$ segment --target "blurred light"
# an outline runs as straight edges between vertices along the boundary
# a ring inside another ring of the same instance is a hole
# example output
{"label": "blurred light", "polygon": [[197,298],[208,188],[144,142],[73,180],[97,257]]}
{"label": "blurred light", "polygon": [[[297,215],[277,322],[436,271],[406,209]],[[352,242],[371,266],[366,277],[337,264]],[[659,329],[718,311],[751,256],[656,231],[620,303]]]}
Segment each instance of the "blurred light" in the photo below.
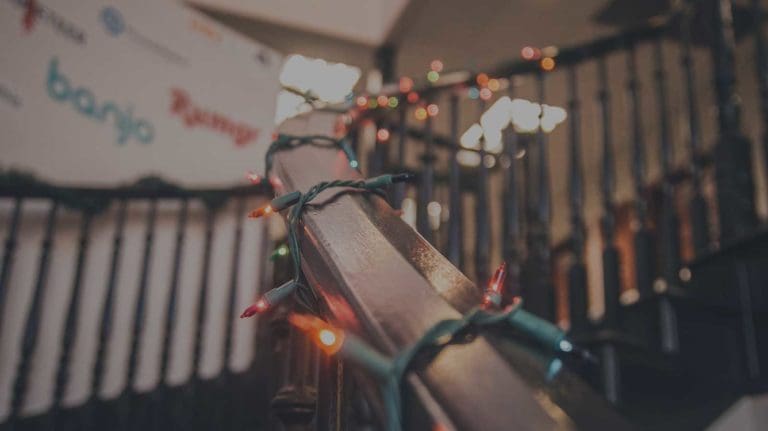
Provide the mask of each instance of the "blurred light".
{"label": "blurred light", "polygon": [[567,113],[563,108],[544,105],[544,110],[542,118],[540,120],[540,125],[542,130],[547,133],[551,132],[556,126],[564,121],[567,117]]}
{"label": "blurred light", "polygon": [[500,88],[500,84],[499,80],[494,78],[495,79],[490,79],[488,82],[488,88],[492,91],[498,91]]}
{"label": "blurred light", "polygon": [[413,80],[409,77],[401,77],[399,81],[399,88],[400,92],[404,93],[408,93],[412,89],[414,84]]}
{"label": "blurred light", "polygon": [[382,128],[378,130],[376,135],[377,139],[379,142],[383,142],[387,141],[390,137],[390,133],[387,129],[383,128]]}
{"label": "blurred light", "polygon": [[368,101],[368,108],[373,109],[377,108],[378,106],[378,102],[376,98],[370,98]]}
{"label": "blurred light", "polygon": [[381,71],[377,69],[373,69],[368,72],[366,80],[366,91],[370,94],[376,94],[382,92],[383,81],[383,77]]}
{"label": "blurred light", "polygon": [[535,52],[533,47],[530,46],[526,46],[521,49],[521,55],[523,59],[527,60],[531,60],[535,58]]}
{"label": "blurred light", "polygon": [[468,90],[468,97],[471,99],[475,99],[479,98],[480,93],[477,87],[470,87]]}
{"label": "blurred light", "polygon": [[328,346],[332,346],[336,342],[337,338],[335,334],[330,330],[326,329],[322,329],[318,334],[318,338],[323,345]]}
{"label": "blurred light", "polygon": [[486,154],[484,158],[484,163],[485,167],[489,168],[489,169],[494,167],[496,163],[496,159],[493,155],[489,154]]}
{"label": "blurred light", "polygon": [[388,102],[389,103],[387,103],[390,108],[395,108],[398,106],[399,102],[398,98],[393,96],[391,97],[389,97]]}
{"label": "blurred light", "polygon": [[461,165],[469,167],[474,167],[479,166],[480,162],[480,155],[476,152],[465,150],[459,150],[456,155],[457,160]]}
{"label": "blurred light", "polygon": [[480,124],[483,130],[502,130],[507,127],[511,119],[512,100],[507,96],[505,96],[498,99],[486,112],[481,115]]}
{"label": "blurred light", "polygon": [[419,94],[415,92],[411,92],[407,94],[407,99],[409,103],[416,103],[419,99]]}
{"label": "blurred light", "polygon": [[363,96],[359,96],[356,100],[356,105],[359,107],[363,108],[367,107],[368,101],[367,97]]}
{"label": "blurred light", "polygon": [[438,230],[440,226],[441,221],[441,217],[440,217],[442,209],[441,205],[435,201],[430,201],[427,206],[427,211],[430,227],[433,230]]}
{"label": "blurred light", "polygon": [[432,71],[439,72],[437,73],[442,72],[442,71],[444,67],[443,62],[437,59],[433,60],[430,64],[430,68]]}
{"label": "blurred light", "polygon": [[484,149],[488,152],[496,153],[500,153],[503,148],[502,137],[502,133],[501,129],[484,129],[484,142],[483,140]]}
{"label": "blurred light", "polygon": [[540,65],[543,71],[551,71],[555,68],[556,64],[554,59],[551,57],[546,57],[541,60],[541,61]]}
{"label": "blurred light", "polygon": [[541,50],[541,54],[545,56],[546,57],[554,57],[558,55],[559,51],[559,49],[555,46],[547,46]]}
{"label": "blurred light", "polygon": [[422,121],[426,119],[428,114],[426,109],[423,107],[419,107],[415,110],[414,114],[416,119],[420,121]]}
{"label": "blurred light", "polygon": [[389,98],[385,95],[379,95],[377,98],[377,103],[378,105],[383,107],[388,105]]}
{"label": "blurred light", "polygon": [[304,98],[292,92],[285,90],[281,90],[278,94],[276,103],[275,118],[275,124],[280,124],[284,121],[295,116],[308,112],[312,110],[312,106],[306,102]]}
{"label": "blurred light", "polygon": [[477,75],[476,80],[477,84],[482,87],[486,86],[489,80],[489,76],[485,73],[481,73]]}
{"label": "blurred light", "polygon": [[433,117],[437,116],[439,112],[439,108],[438,105],[434,104],[431,104],[427,106],[427,114],[432,117]]}
{"label": "blurred light", "polygon": [[460,139],[460,145],[465,148],[474,149],[479,149],[479,142],[483,134],[483,129],[479,124],[475,123],[466,130]]}
{"label": "blurred light", "polygon": [[416,221],[416,207],[414,199],[408,197],[408,198],[403,199],[401,206],[402,212],[401,218],[409,225],[414,228]]}
{"label": "blurred light", "polygon": [[440,77],[439,73],[433,70],[427,73],[427,80],[432,83],[436,82],[438,81]]}
{"label": "blurred light", "polygon": [[482,88],[479,94],[481,99],[486,101],[490,99],[492,96],[492,92],[490,89],[486,88]]}

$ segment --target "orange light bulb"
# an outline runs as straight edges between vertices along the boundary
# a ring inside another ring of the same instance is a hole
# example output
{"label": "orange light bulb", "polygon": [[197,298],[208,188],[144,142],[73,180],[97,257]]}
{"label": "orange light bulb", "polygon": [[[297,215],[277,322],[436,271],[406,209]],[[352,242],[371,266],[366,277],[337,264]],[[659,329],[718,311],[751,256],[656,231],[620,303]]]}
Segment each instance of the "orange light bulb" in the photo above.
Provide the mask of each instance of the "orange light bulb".
{"label": "orange light bulb", "polygon": [[247,318],[252,316],[258,313],[261,313],[269,309],[269,304],[266,300],[262,298],[257,301],[253,304],[247,308],[243,312],[240,316],[240,318]]}
{"label": "orange light bulb", "polygon": [[267,216],[273,212],[273,208],[269,205],[267,205],[267,206],[253,210],[248,215],[249,218],[258,218],[263,216]]}

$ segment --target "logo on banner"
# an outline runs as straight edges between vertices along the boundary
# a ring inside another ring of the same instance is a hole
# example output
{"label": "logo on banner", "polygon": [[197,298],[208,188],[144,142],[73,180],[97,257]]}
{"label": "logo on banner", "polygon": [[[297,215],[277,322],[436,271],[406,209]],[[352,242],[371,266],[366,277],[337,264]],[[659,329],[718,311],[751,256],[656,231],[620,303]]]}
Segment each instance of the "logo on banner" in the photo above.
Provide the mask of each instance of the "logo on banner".
{"label": "logo on banner", "polygon": [[78,44],[84,44],[86,41],[86,34],[84,30],[71,21],[49,7],[36,0],[10,0],[10,2],[23,9],[23,13],[21,23],[26,32],[30,32],[34,29],[38,22],[49,25],[59,34],[73,41]]}
{"label": "logo on banner", "polygon": [[65,75],[60,71],[58,58],[54,57],[50,60],[46,86],[49,97],[58,102],[70,104],[74,110],[83,116],[100,123],[112,123],[117,133],[117,144],[125,144],[132,138],[144,144],[150,144],[154,137],[154,126],[144,119],[134,118],[131,106],[122,108],[114,102],[108,101],[98,102],[93,92],[86,87],[75,87]]}
{"label": "logo on banner", "polygon": [[124,34],[133,42],[145,49],[171,62],[186,66],[189,62],[182,56],[166,46],[141,33],[127,23],[120,10],[112,6],[104,6],[99,13],[100,20],[105,29],[108,34],[114,37],[118,37]]}
{"label": "logo on banner", "polygon": [[244,123],[235,121],[223,114],[196,106],[191,100],[187,92],[178,88],[171,88],[172,100],[170,110],[172,115],[179,116],[186,127],[190,128],[203,127],[228,136],[231,138],[236,146],[244,146],[256,140],[260,130]]}

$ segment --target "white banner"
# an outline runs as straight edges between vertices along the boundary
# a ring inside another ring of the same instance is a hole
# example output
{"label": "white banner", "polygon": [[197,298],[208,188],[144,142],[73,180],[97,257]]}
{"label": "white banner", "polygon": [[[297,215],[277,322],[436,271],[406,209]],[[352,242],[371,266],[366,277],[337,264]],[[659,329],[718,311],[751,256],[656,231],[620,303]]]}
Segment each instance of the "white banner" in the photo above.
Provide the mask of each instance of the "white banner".
{"label": "white banner", "polygon": [[177,2],[153,0],[108,1],[104,0],[0,0],[0,167],[28,170],[46,180],[66,183],[117,184],[153,173],[175,182],[197,185],[228,184],[241,180],[246,169],[262,170],[263,156],[273,131],[281,55],[240,36]]}

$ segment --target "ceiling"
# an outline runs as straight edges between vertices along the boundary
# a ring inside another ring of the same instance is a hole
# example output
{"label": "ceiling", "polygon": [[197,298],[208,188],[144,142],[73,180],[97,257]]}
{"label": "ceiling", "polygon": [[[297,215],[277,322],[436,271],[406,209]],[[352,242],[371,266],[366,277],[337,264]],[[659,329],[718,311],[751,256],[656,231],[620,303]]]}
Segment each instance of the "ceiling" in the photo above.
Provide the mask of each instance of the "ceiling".
{"label": "ceiling", "polygon": [[410,0],[281,0],[277,1],[257,0],[185,0],[190,4],[235,15],[270,22],[284,26],[317,33],[373,46],[380,45],[386,38],[390,30]]}

